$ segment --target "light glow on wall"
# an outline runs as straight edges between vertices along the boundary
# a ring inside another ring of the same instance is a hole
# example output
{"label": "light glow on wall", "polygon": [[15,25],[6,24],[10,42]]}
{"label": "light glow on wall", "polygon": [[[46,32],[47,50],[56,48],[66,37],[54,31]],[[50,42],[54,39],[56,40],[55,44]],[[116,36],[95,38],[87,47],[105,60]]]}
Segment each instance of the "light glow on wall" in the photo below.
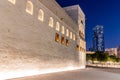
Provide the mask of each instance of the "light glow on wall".
{"label": "light glow on wall", "polygon": [[15,71],[10,71],[12,72],[8,71],[4,72],[0,72],[0,80],[4,80],[9,79],[22,77],[29,76],[38,75],[42,74],[53,73],[58,72],[67,71],[79,69],[83,69],[86,67],[84,66],[80,67],[76,67],[68,66],[70,67],[56,69],[49,69],[43,70],[35,69],[25,70],[23,69]]}
{"label": "light glow on wall", "polygon": [[70,32],[70,39],[72,39],[72,32]]}
{"label": "light glow on wall", "polygon": [[73,34],[73,39],[75,42],[76,37],[75,39],[75,34]]}
{"label": "light glow on wall", "polygon": [[39,20],[43,22],[44,20],[44,12],[41,8],[38,13],[38,20]]}
{"label": "light glow on wall", "polygon": [[56,22],[56,30],[59,31],[60,29],[60,23],[58,22]]}
{"label": "light glow on wall", "polygon": [[49,22],[49,26],[52,27],[53,27],[54,23],[54,21],[52,17],[50,17]]}
{"label": "light glow on wall", "polygon": [[17,3],[16,2],[16,0],[7,0],[13,4]]}
{"label": "light glow on wall", "polygon": [[65,32],[64,26],[62,26],[62,28],[61,33],[64,34]]}
{"label": "light glow on wall", "polygon": [[31,1],[27,1],[26,6],[26,12],[32,15],[33,15],[33,3]]}
{"label": "light glow on wall", "polygon": [[69,31],[70,30],[66,29],[66,34],[67,38],[69,35]]}

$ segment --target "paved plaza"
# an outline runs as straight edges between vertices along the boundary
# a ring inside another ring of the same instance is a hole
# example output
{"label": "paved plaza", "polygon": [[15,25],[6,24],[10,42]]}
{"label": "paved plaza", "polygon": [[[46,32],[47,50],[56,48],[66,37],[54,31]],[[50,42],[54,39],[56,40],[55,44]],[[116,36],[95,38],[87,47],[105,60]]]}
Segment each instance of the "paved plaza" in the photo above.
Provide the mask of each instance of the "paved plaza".
{"label": "paved plaza", "polygon": [[78,70],[63,72],[49,74],[39,75],[27,77],[15,79],[10,79],[13,80],[120,80],[120,73],[114,73],[99,69],[93,68],[86,68],[88,69]]}

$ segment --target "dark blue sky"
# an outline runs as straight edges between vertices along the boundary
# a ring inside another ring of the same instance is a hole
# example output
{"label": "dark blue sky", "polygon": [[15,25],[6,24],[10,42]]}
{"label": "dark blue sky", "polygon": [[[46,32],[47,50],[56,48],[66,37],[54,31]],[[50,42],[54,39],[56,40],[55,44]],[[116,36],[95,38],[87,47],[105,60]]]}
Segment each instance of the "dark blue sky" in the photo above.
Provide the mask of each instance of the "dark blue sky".
{"label": "dark blue sky", "polygon": [[104,27],[105,46],[106,48],[117,47],[119,44],[120,46],[120,0],[57,0],[60,5],[64,7],[64,6],[68,6],[72,5],[79,4],[82,9],[84,12],[86,16],[86,35],[87,49],[92,46],[92,31],[93,27],[95,27],[97,25],[103,25]]}

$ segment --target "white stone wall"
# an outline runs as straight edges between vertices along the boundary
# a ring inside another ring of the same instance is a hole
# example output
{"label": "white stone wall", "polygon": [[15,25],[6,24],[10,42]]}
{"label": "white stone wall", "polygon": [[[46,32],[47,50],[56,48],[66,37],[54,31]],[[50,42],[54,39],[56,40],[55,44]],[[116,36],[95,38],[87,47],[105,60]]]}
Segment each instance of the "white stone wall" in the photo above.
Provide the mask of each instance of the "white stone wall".
{"label": "white stone wall", "polygon": [[[69,37],[66,37],[66,34],[62,34],[61,31],[56,31],[55,23],[58,21],[60,23],[60,27],[63,25],[67,29],[75,34],[76,34],[75,30],[74,30],[66,24],[63,22],[47,8],[37,0],[31,0],[34,6],[33,11],[33,15],[30,14],[26,12],[25,7],[26,9],[26,2],[29,0],[16,0],[16,4],[13,4],[7,0],[1,0],[0,5],[0,19],[1,17],[0,24],[0,66],[0,76],[2,75],[6,75],[7,77],[6,73],[9,72],[8,76],[9,74],[10,76],[12,72],[16,74],[20,72],[35,70],[40,71],[44,71],[48,69],[52,70],[52,69],[56,70],[57,69],[66,69],[66,71],[68,67],[79,67],[84,65],[79,64],[79,55],[77,51],[76,50],[76,41],[75,41]],[[39,9],[42,9],[44,12],[44,17],[45,15],[43,22],[39,20],[38,19],[38,13]],[[65,37],[64,38],[69,40],[69,44],[67,47],[64,43],[64,45],[61,44],[61,36]],[[49,26],[48,27],[50,17],[53,17],[54,21],[54,25],[53,28]],[[60,41],[59,42],[55,42],[55,34],[58,33],[60,37]]]}

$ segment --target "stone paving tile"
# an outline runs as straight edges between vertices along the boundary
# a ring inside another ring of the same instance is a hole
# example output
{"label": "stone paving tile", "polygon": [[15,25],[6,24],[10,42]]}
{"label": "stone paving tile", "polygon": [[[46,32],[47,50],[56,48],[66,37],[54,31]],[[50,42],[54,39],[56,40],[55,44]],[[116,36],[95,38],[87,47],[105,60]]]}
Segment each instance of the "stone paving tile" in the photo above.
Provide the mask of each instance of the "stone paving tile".
{"label": "stone paving tile", "polygon": [[88,66],[90,67],[86,67],[90,69],[92,68],[93,69],[94,67],[94,70],[97,70],[102,71],[100,70],[107,72],[115,73],[120,74],[120,68],[113,68],[101,67],[96,67]]}
{"label": "stone paving tile", "polygon": [[21,78],[15,79],[10,79],[13,80],[120,80],[120,74],[113,73],[109,72],[102,71],[91,68],[87,68],[87,69],[82,70],[78,70],[63,72],[56,73],[41,75],[33,76]]}

